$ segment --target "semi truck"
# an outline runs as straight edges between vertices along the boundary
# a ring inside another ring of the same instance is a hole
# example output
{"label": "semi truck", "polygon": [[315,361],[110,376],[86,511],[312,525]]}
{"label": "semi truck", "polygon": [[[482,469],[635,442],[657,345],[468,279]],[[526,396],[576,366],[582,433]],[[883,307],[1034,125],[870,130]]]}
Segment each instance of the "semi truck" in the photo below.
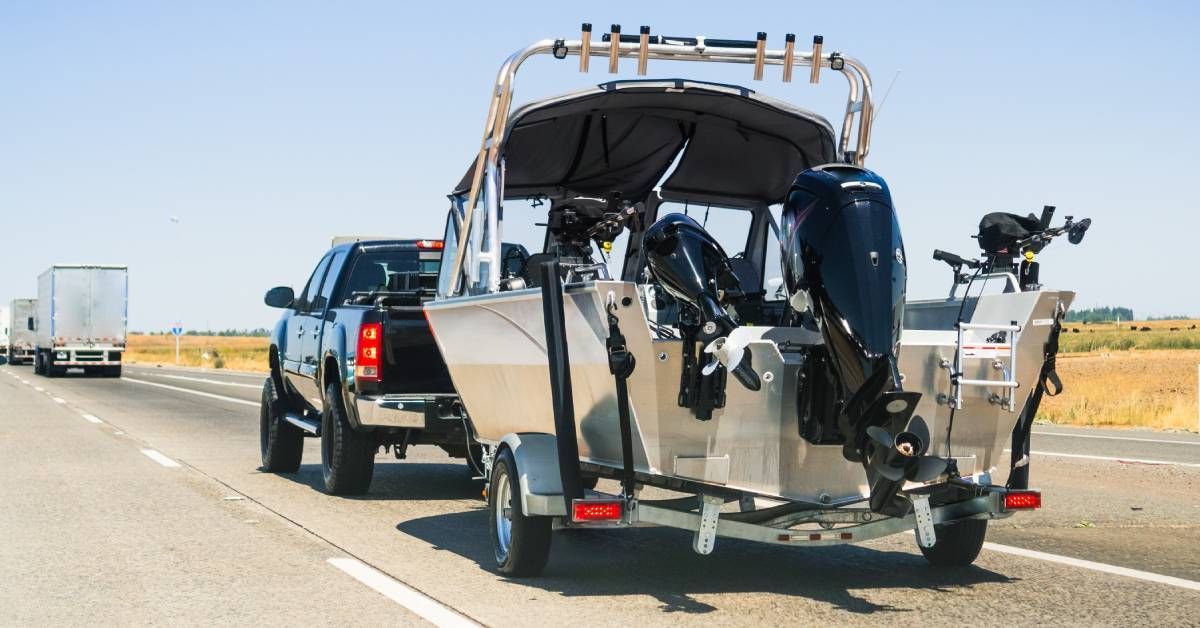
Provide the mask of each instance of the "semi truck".
{"label": "semi truck", "polygon": [[86,264],[70,265],[53,265],[39,276],[36,322],[35,373],[50,377],[62,375],[70,368],[82,368],[86,374],[96,374],[119,378],[126,341],[128,276],[127,266]]}
{"label": "semi truck", "polygon": [[10,321],[9,309],[9,305],[0,305],[0,352],[7,358],[8,354]]}
{"label": "semi truck", "polygon": [[35,323],[37,299],[29,298],[19,298],[11,301],[7,309],[7,314],[3,317],[4,323],[8,328],[7,353],[9,364],[33,364],[35,352]]}

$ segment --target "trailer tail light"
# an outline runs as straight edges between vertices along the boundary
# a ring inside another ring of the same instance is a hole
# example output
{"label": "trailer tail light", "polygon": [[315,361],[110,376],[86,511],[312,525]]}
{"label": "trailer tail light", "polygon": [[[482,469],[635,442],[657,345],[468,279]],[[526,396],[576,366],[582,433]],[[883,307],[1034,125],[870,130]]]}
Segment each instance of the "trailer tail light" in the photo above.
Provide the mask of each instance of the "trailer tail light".
{"label": "trailer tail light", "polygon": [[444,250],[444,242],[441,240],[421,240],[416,243],[419,250]]}
{"label": "trailer tail light", "polygon": [[355,373],[356,380],[360,382],[377,382],[381,381],[380,357],[382,349],[382,323],[363,323],[360,328],[356,354]]}
{"label": "trailer tail light", "polygon": [[1041,507],[1041,495],[1039,491],[1027,490],[1008,491],[1004,496],[1004,510],[1029,510],[1036,509]]}
{"label": "trailer tail light", "polygon": [[623,505],[620,499],[606,499],[602,500],[590,499],[579,499],[573,501],[572,520],[576,522],[597,522],[620,521],[623,514]]}

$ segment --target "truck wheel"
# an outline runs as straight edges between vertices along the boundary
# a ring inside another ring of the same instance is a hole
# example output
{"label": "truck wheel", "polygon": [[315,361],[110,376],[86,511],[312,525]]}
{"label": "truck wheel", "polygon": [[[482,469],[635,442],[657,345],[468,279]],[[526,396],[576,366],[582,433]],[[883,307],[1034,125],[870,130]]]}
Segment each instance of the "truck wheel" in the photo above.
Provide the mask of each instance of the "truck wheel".
{"label": "truck wheel", "polygon": [[981,519],[970,519],[947,525],[936,525],[936,542],[932,548],[919,547],[923,555],[931,564],[941,567],[963,567],[971,564],[977,557],[982,549],[986,534],[988,521]]}
{"label": "truck wheel", "polygon": [[490,529],[498,572],[513,577],[527,577],[541,574],[548,560],[551,544],[552,518],[544,516],[529,516],[522,512],[521,506],[519,480],[514,457],[509,449],[503,448],[493,465],[488,495],[489,499]]}
{"label": "truck wheel", "polygon": [[371,483],[377,446],[373,435],[356,432],[346,419],[340,386],[334,381],[326,386],[321,432],[322,467],[326,491],[335,495],[359,495],[367,492]]}
{"label": "truck wheel", "polygon": [[278,473],[289,473],[297,471],[301,463],[304,437],[300,429],[284,420],[282,412],[282,405],[277,395],[272,377],[267,377],[263,389],[260,410],[260,446],[262,469],[267,472]]}
{"label": "truck wheel", "polygon": [[34,373],[38,375],[43,375],[43,357],[41,352],[35,353],[34,362]]}

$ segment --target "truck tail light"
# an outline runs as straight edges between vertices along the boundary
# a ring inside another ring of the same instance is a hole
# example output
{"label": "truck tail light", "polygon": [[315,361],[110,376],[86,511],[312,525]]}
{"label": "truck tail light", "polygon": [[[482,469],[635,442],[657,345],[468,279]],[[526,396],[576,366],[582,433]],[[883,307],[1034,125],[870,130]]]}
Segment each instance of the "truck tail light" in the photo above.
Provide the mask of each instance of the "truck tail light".
{"label": "truck tail light", "polygon": [[380,359],[382,348],[382,323],[364,323],[360,327],[356,353],[355,372],[355,379],[360,382],[379,382],[381,378]]}
{"label": "truck tail light", "polygon": [[444,242],[441,240],[421,240],[416,243],[419,250],[444,250]]}
{"label": "truck tail light", "polygon": [[606,499],[602,500],[590,499],[578,499],[573,501],[572,520],[576,522],[589,522],[618,521],[622,518],[623,508],[621,500],[617,499]]}
{"label": "truck tail light", "polygon": [[1007,492],[1004,497],[1004,510],[1031,510],[1040,508],[1041,504],[1041,496],[1040,491],[1030,490],[1018,490]]}

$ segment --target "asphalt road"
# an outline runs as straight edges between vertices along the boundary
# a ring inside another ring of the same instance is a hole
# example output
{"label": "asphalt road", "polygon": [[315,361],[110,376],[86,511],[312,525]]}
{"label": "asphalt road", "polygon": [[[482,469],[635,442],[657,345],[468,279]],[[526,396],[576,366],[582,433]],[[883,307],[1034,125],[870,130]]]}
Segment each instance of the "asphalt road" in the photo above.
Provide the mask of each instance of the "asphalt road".
{"label": "asphalt road", "polygon": [[379,455],[372,492],[362,498],[337,498],[322,494],[318,446],[310,439],[298,474],[275,475],[258,472],[258,402],[262,376],[127,366],[122,380],[36,377],[28,367],[2,366],[0,375],[0,625],[153,623],[368,624],[613,625],[688,623],[754,625],[874,623],[891,620],[952,623],[1191,624],[1200,608],[1200,437],[1182,435],[1041,427],[1034,436],[1033,483],[1044,490],[1044,509],[990,524],[988,548],[970,569],[943,571],[926,565],[909,533],[844,548],[783,548],[719,539],[714,555],[696,556],[686,532],[660,529],[556,533],[550,564],[541,579],[507,580],[490,571],[490,543],[480,483],[471,479],[466,466],[429,447],[413,448],[405,462]]}

